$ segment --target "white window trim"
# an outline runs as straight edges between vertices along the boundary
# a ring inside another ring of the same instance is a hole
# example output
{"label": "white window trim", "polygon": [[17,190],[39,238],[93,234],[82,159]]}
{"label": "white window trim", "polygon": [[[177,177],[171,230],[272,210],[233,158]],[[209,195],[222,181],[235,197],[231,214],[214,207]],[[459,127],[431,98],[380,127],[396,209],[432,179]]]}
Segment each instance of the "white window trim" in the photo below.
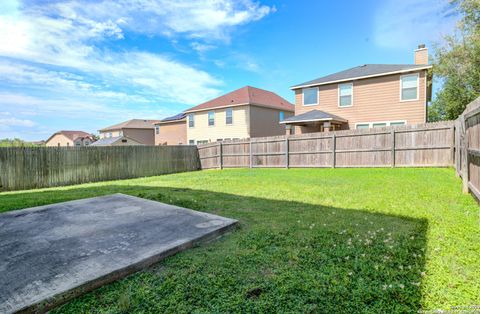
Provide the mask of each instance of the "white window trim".
{"label": "white window trim", "polygon": [[[191,128],[195,128],[195,114],[191,113],[192,114],[188,114],[188,119],[187,117],[188,127]],[[193,126],[190,126],[191,117],[193,117]]]}
{"label": "white window trim", "polygon": [[[419,87],[419,73],[410,73],[412,74],[408,74],[402,75],[400,77],[399,84],[400,89],[400,93],[399,98],[400,96],[400,102],[405,102],[418,101],[419,99],[419,92],[420,94]],[[417,78],[417,95],[416,99],[412,99],[404,100],[402,98],[402,78],[409,76],[416,76]]]}
{"label": "white window trim", "polygon": [[[215,111],[212,110],[207,112],[207,126],[210,127],[215,127],[216,121],[216,116]],[[210,125],[209,121],[210,123],[210,113],[213,112],[213,123],[214,124]]]}
{"label": "white window trim", "polygon": [[[319,105],[319,100],[320,102],[319,95],[320,97],[319,92],[319,88],[317,87],[305,87],[307,88],[302,88],[302,105],[305,106],[315,106]],[[307,89],[316,89],[317,93],[317,103],[311,104],[305,104],[304,101],[304,90],[306,90]]]}
{"label": "white window trim", "polygon": [[[345,108],[352,107],[353,105],[354,96],[352,95],[354,94],[353,89],[353,83],[345,83],[341,84],[338,84],[337,88],[338,90],[338,107],[341,108]],[[347,106],[341,106],[340,103],[340,87],[345,85],[350,85],[351,87],[351,104]]]}
{"label": "white window trim", "polygon": [[[225,111],[225,125],[228,126],[232,126],[234,123],[234,112],[233,108],[228,108]],[[230,109],[232,114],[231,116],[232,122],[230,123],[231,124],[227,123],[227,111]]]}
{"label": "white window trim", "polygon": [[369,128],[373,128],[373,124],[385,123],[387,127],[392,125],[390,124],[393,123],[398,123],[402,122],[405,126],[407,123],[407,121],[405,120],[392,120],[390,121],[381,121],[367,122],[363,122],[355,123],[355,129],[357,129],[357,125],[362,125],[366,124],[369,125]]}

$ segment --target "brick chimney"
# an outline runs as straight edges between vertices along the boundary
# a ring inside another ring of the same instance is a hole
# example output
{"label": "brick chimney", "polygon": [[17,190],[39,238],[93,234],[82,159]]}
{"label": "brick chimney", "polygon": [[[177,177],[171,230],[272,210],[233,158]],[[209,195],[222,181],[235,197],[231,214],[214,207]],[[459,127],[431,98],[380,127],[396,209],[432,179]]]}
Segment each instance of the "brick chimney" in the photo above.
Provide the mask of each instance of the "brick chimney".
{"label": "brick chimney", "polygon": [[428,48],[425,47],[425,44],[420,44],[416,50],[414,50],[414,64],[419,65],[424,65],[428,64]]}

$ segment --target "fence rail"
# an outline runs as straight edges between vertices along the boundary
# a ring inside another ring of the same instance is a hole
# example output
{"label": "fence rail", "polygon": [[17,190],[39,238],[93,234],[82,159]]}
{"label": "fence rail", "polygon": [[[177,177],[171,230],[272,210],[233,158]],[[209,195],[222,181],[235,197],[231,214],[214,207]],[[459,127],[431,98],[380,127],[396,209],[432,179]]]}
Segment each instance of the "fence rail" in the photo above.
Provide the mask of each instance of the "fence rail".
{"label": "fence rail", "polygon": [[202,169],[223,168],[264,168],[269,167],[276,168],[283,167],[287,168],[310,167],[444,167],[453,165],[455,149],[454,143],[455,131],[455,124],[453,120],[444,122],[383,128],[379,129],[338,131],[326,133],[312,133],[308,134],[259,138],[228,142],[211,143],[198,146],[199,153]]}
{"label": "fence rail", "polygon": [[455,144],[456,148],[455,157],[455,167],[458,175],[462,177],[464,192],[470,192],[475,196],[477,200],[480,200],[480,97],[469,104],[465,110],[456,121]]}
{"label": "fence rail", "polygon": [[0,190],[16,190],[58,186],[99,181],[131,178],[197,170],[200,168],[197,150],[195,146],[119,146],[117,147],[102,147],[48,148],[44,147],[30,148],[0,148]]}

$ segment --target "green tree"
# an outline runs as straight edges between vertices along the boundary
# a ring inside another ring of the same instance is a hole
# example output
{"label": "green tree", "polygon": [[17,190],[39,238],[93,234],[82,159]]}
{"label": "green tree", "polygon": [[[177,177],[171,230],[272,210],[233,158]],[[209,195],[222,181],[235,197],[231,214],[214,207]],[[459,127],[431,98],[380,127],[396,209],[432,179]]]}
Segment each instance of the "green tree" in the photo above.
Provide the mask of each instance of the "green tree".
{"label": "green tree", "polygon": [[434,68],[434,75],[441,80],[443,84],[441,89],[437,92],[436,97],[429,109],[429,121],[449,120],[457,118],[464,110],[466,105],[480,96],[480,0],[453,0],[450,4],[455,6],[461,18],[455,30],[454,35],[446,36],[444,44],[435,46],[435,53],[433,62]]}

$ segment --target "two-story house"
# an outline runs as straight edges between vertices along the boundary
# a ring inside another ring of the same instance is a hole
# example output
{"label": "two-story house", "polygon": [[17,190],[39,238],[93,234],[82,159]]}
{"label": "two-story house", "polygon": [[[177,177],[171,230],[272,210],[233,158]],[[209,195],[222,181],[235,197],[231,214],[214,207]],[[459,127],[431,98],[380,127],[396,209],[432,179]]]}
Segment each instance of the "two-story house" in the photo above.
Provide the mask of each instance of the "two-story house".
{"label": "two-story house", "polygon": [[234,139],[281,135],[285,134],[285,128],[279,122],[293,115],[294,111],[294,106],[289,102],[275,93],[265,90],[248,86],[239,89],[184,111],[187,116],[187,137],[189,145]]}
{"label": "two-story house", "polygon": [[281,122],[287,129],[287,134],[317,132],[344,129],[355,129],[425,123],[427,119],[427,105],[431,98],[431,86],[432,78],[429,73],[428,52],[424,45],[420,45],[414,52],[414,64],[366,64],[296,85],[290,88],[295,92],[295,116],[288,118]]}
{"label": "two-story house", "polygon": [[182,145],[187,143],[187,138],[186,117],[185,113],[181,113],[176,115],[163,119],[155,124],[155,145]]}
{"label": "two-story house", "polygon": [[155,139],[154,124],[160,121],[158,120],[133,119],[98,130],[100,134],[100,139],[96,145],[97,146],[108,146],[114,143],[125,143],[122,145],[127,145],[127,143],[131,143],[133,145],[155,145]]}

